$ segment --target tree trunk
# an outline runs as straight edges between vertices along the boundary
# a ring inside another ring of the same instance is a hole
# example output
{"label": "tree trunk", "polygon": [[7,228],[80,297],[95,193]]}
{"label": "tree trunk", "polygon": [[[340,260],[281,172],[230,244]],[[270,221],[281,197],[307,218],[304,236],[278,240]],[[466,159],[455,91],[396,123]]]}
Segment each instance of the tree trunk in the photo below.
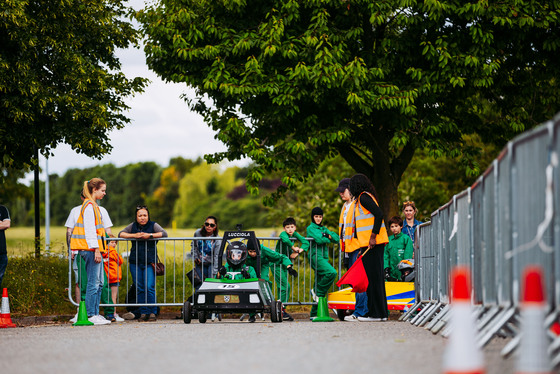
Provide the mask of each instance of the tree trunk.
{"label": "tree trunk", "polygon": [[[385,225],[392,216],[400,215],[398,196],[398,186],[392,178],[388,175],[381,175],[381,173],[377,173],[370,177],[378,195],[380,207],[383,211]],[[386,230],[389,230],[388,226]]]}

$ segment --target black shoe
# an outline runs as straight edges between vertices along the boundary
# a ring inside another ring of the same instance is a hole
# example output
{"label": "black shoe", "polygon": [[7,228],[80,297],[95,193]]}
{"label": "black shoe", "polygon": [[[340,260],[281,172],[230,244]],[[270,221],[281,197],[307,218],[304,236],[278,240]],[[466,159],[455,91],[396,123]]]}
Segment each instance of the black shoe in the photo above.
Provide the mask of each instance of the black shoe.
{"label": "black shoe", "polygon": [[145,322],[149,320],[149,316],[151,315],[148,314],[141,314],[141,315],[138,319],[139,322]]}
{"label": "black shoe", "polygon": [[284,321],[292,321],[295,319],[284,310],[282,312],[282,317]]}
{"label": "black shoe", "polygon": [[250,323],[254,323],[256,320],[256,316],[254,315],[250,315],[248,320]]}

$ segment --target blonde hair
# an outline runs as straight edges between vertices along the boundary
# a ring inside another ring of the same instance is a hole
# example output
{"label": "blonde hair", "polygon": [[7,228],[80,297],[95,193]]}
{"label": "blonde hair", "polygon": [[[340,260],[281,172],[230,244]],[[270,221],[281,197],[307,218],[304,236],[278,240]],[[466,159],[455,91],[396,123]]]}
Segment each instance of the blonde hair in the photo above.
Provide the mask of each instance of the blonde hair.
{"label": "blonde hair", "polygon": [[415,205],[414,201],[406,201],[404,202],[403,203],[403,211],[406,207],[410,206],[413,207],[414,211],[417,212],[417,209]]}
{"label": "blonde hair", "polygon": [[100,189],[102,185],[106,185],[106,182],[100,178],[92,178],[91,180],[87,181],[85,181],[83,187],[83,191],[82,191],[85,198],[95,202],[95,200],[92,196],[92,193],[94,189]]}

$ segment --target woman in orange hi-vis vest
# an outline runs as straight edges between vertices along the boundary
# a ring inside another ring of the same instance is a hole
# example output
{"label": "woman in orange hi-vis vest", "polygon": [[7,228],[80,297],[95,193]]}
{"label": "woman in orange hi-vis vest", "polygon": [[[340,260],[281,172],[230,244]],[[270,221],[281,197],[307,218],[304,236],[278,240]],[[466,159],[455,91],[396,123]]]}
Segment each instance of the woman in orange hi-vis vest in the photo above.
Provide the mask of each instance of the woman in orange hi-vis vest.
{"label": "woman in orange hi-vis vest", "polygon": [[348,213],[345,226],[352,231],[352,235],[345,236],[345,248],[351,252],[357,249],[363,256],[362,260],[369,283],[366,291],[368,312],[363,316],[357,317],[359,321],[369,322],[386,321],[388,317],[388,311],[385,288],[384,269],[384,248],[389,239],[383,219],[383,213],[378,203],[378,198],[374,187],[370,180],[364,174],[356,174],[350,179],[349,190],[354,199]]}
{"label": "woman in orange hi-vis vest", "polygon": [[110,324],[110,321],[99,315],[99,308],[104,280],[104,272],[101,251],[105,249],[105,230],[100,211],[96,201],[102,199],[106,193],[106,182],[99,178],[94,178],[84,183],[83,192],[85,199],[80,210],[79,218],[72,232],[71,239],[70,248],[78,250],[80,255],[85,260],[87,277],[87,285],[85,301],[88,316],[88,320],[96,325]]}

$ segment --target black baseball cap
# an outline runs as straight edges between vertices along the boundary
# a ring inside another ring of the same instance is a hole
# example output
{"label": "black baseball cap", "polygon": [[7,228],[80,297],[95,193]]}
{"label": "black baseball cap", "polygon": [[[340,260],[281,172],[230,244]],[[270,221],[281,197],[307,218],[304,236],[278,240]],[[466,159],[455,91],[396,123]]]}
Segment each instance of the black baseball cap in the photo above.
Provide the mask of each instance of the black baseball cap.
{"label": "black baseball cap", "polygon": [[349,189],[350,179],[351,178],[343,178],[339,183],[338,187],[334,190],[340,193],[343,193],[348,187]]}

